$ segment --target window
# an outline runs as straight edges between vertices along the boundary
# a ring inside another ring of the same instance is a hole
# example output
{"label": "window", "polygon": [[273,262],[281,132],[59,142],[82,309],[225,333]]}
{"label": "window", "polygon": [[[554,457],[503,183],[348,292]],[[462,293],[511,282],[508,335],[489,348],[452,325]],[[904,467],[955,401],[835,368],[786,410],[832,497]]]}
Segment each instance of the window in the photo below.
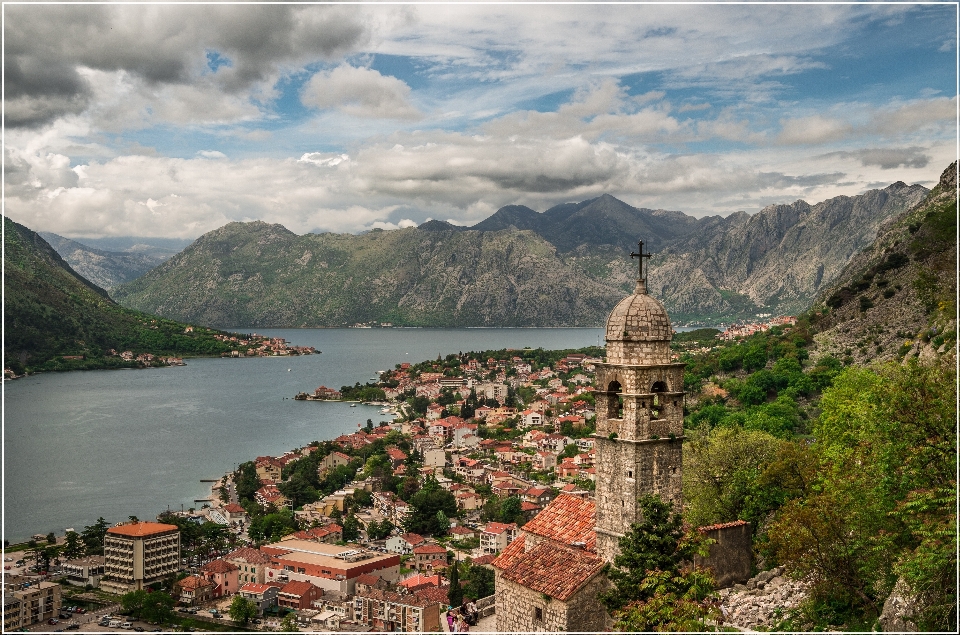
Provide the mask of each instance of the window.
{"label": "window", "polygon": [[543,621],[543,609],[540,607],[535,607],[534,610],[534,619],[537,621]]}
{"label": "window", "polygon": [[251,573],[255,573],[256,571],[255,567],[251,567]]}
{"label": "window", "polygon": [[627,477],[629,478],[633,478],[633,471],[634,470],[630,469],[628,470],[627,471]]}
{"label": "window", "polygon": [[298,567],[297,570],[297,572],[302,574],[305,573],[305,569],[301,567]]}

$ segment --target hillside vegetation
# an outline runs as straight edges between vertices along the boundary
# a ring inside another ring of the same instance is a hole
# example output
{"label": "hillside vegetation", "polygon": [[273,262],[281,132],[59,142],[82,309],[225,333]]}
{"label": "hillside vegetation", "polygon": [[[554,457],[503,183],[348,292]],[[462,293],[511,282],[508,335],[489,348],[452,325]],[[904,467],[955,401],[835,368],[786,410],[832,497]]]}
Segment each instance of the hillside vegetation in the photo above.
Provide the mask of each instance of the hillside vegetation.
{"label": "hillside vegetation", "polygon": [[[36,370],[60,370],[138,366],[137,362],[126,361],[108,354],[110,349],[158,355],[217,355],[236,347],[213,338],[218,332],[198,327],[193,333],[185,333],[186,324],[123,308],[110,299],[105,291],[77,274],[38,233],[4,217],[5,244],[4,307],[5,326],[4,335],[5,354],[4,365],[17,375]],[[64,360],[64,356],[83,358]]]}

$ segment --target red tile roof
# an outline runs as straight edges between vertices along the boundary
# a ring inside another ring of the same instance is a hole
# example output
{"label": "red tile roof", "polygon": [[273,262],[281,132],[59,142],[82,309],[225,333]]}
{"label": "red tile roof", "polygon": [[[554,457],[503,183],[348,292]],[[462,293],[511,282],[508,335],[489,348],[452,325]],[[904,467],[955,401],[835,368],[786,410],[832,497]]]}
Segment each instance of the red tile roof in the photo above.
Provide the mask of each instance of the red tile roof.
{"label": "red tile roof", "polygon": [[517,529],[517,525],[514,523],[507,524],[495,522],[488,522],[484,529],[484,533],[490,533],[499,535],[505,531]]}
{"label": "red tile roof", "polygon": [[419,555],[419,554],[440,553],[446,553],[446,549],[436,544],[426,544],[414,548],[413,553]]}
{"label": "red tile roof", "polygon": [[230,513],[245,513],[245,509],[238,504],[234,503],[230,503],[223,508]]}
{"label": "red tile roof", "polygon": [[442,582],[440,575],[425,576],[417,574],[398,583],[398,586],[408,588],[424,585],[429,585],[435,587],[441,586]]}
{"label": "red tile roof", "polygon": [[414,591],[413,595],[428,605],[437,604],[444,606],[448,605],[449,585],[445,587],[427,587]]}
{"label": "red tile roof", "polygon": [[415,546],[423,544],[425,542],[425,538],[417,534],[413,533],[406,533],[399,537],[409,543],[411,546]]}
{"label": "red tile roof", "polygon": [[267,564],[271,562],[269,556],[256,549],[247,547],[243,547],[227,554],[224,558],[226,560],[241,560],[250,564]]}
{"label": "red tile roof", "polygon": [[529,522],[522,527],[524,531],[548,538],[566,544],[578,542],[584,543],[589,551],[595,551],[596,535],[593,529],[595,520],[595,505],[593,501],[563,494],[560,494]]}
{"label": "red tile roof", "polygon": [[171,531],[178,531],[178,527],[175,525],[151,522],[135,522],[113,527],[107,529],[107,533],[132,537],[142,537],[149,536]]}
{"label": "red tile roof", "polygon": [[[485,565],[493,563],[497,556],[492,554],[488,554],[471,560],[471,565]],[[508,545],[507,549],[511,548]],[[520,541],[522,545],[522,540],[520,540]]]}
{"label": "red tile roof", "polygon": [[214,583],[203,578],[197,575],[193,575],[182,579],[177,582],[176,585],[183,589],[190,589],[195,590],[200,588],[214,586]]}
{"label": "red tile roof", "polygon": [[291,581],[284,585],[279,592],[285,594],[300,597],[310,594],[315,587],[312,583],[305,581]]}
{"label": "red tile roof", "polygon": [[491,564],[498,569],[505,569],[509,567],[524,555],[525,536],[522,532],[521,535],[513,540],[496,558],[491,561]]}
{"label": "red tile roof", "polygon": [[222,559],[217,559],[204,564],[201,568],[202,571],[213,573],[227,573],[238,569],[239,568],[235,565]]}
{"label": "red tile roof", "polygon": [[544,541],[502,570],[502,577],[528,588],[548,595],[564,602],[571,597],[588,581],[600,572],[605,564],[604,560],[584,550],[548,541]]}

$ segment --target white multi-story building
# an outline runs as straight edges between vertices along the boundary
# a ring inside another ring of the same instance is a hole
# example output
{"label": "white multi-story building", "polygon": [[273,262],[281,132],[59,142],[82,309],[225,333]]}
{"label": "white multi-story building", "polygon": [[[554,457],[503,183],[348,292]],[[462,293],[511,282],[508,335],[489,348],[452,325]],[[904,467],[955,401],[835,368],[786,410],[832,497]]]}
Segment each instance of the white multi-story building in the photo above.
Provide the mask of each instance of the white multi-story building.
{"label": "white multi-story building", "polygon": [[152,583],[163,580],[180,569],[180,532],[176,525],[151,522],[133,522],[108,528],[104,542],[104,576],[101,582],[101,588],[109,592],[121,594],[134,590],[139,590]]}

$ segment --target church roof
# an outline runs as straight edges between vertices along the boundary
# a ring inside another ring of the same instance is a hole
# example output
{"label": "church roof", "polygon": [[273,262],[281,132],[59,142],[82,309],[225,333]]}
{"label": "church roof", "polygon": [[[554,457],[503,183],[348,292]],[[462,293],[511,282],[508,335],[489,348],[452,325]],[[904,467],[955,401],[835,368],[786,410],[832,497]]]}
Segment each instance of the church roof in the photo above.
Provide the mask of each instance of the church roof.
{"label": "church roof", "polygon": [[626,297],[617,304],[608,318],[606,326],[606,341],[671,341],[673,331],[667,314],[661,302],[646,294],[645,281],[639,281],[633,295]]}
{"label": "church roof", "polygon": [[595,501],[565,494],[560,494],[530,521],[523,526],[523,531],[567,544],[582,543],[587,550],[595,551],[596,535],[594,531],[595,513]]}
{"label": "church roof", "polygon": [[548,541],[544,541],[500,571],[502,577],[532,590],[540,592],[561,601],[566,601],[571,597],[587,582],[603,569],[605,562],[594,554],[581,549]]}

